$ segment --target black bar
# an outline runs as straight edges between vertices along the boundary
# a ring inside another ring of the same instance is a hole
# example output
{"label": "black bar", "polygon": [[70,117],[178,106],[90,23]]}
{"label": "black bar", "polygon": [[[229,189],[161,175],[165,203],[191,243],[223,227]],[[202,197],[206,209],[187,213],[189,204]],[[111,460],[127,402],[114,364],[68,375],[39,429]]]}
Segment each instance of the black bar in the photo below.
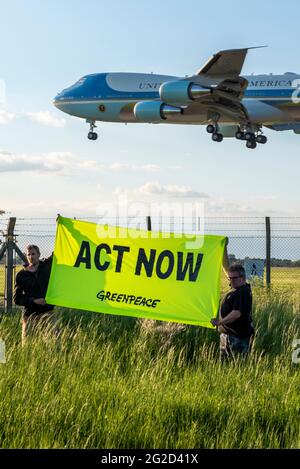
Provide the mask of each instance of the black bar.
{"label": "black bar", "polygon": [[152,231],[151,221],[151,217],[149,216],[146,217],[147,229],[148,231]]}
{"label": "black bar", "polygon": [[112,467],[137,468],[141,466],[148,467],[154,467],[160,465],[174,467],[183,467],[187,466],[204,468],[211,467],[213,463],[219,463],[223,468],[227,467],[230,468],[235,467],[237,462],[240,462],[244,468],[253,468],[253,463],[268,465],[272,456],[276,458],[280,464],[286,465],[289,459],[293,463],[299,456],[299,451],[295,449],[230,449],[226,450],[220,449],[213,450],[209,449],[159,449],[155,450],[139,449],[87,449],[83,450],[79,449],[52,449],[38,450],[18,449],[14,450],[6,449],[2,449],[0,455],[2,465],[6,459],[9,467],[14,463],[19,462],[22,466],[27,463],[33,468],[37,467],[40,469],[43,463],[54,464],[61,464],[63,461],[69,467],[73,462],[77,467],[98,468]]}
{"label": "black bar", "polygon": [[271,232],[270,221],[270,217],[265,217],[266,233],[266,283],[268,287],[270,286],[271,282]]}
{"label": "black bar", "polygon": [[1,247],[0,250],[0,260],[2,259],[6,251],[6,242],[4,242]]}
{"label": "black bar", "polygon": [[16,244],[15,242],[13,247],[20,258],[23,262],[27,263],[27,259],[25,255],[19,248]]}

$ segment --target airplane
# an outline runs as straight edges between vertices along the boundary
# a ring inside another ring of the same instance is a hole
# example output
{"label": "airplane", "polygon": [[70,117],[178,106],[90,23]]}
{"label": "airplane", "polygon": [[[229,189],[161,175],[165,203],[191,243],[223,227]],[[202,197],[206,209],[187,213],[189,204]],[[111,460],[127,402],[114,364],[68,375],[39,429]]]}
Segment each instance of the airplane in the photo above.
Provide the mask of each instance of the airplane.
{"label": "airplane", "polygon": [[154,123],[206,125],[206,129],[214,142],[222,142],[224,137],[234,138],[245,141],[247,148],[253,149],[257,147],[257,143],[264,144],[268,141],[263,132],[263,127],[278,131],[291,130],[300,135],[300,75],[292,72],[287,72],[282,75],[256,75],[242,76],[241,73],[248,51],[257,47],[246,48],[225,50],[216,53],[192,76],[179,77],[164,75],[136,73],[96,73],[83,76],[73,85],[65,89],[54,98],[54,105],[63,112],[86,120],[90,125],[87,139],[96,140],[98,136],[94,130],[98,121],[124,123]]}

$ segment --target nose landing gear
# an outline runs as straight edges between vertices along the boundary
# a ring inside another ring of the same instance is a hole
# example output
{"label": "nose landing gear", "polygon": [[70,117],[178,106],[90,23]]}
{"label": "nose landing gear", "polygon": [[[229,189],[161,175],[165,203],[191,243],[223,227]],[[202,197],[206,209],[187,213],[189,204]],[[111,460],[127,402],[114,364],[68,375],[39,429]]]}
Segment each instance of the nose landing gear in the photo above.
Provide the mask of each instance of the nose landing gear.
{"label": "nose landing gear", "polygon": [[94,133],[94,129],[96,126],[94,121],[92,122],[90,122],[90,129],[88,133],[88,136],[87,136],[89,140],[96,140],[98,137],[98,135],[95,131]]}

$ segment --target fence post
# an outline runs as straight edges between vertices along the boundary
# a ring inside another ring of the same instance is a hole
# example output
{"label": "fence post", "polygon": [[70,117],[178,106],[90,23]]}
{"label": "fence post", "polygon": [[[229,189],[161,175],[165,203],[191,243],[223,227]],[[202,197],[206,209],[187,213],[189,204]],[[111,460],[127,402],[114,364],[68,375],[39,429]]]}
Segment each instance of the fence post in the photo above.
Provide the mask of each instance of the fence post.
{"label": "fence post", "polygon": [[151,217],[149,216],[146,217],[147,229],[148,231],[152,231],[151,221]]}
{"label": "fence post", "polygon": [[14,267],[13,262],[14,240],[14,229],[16,221],[16,217],[10,217],[8,223],[7,227],[6,240],[6,248],[5,271],[5,303],[4,301],[5,312],[11,312],[13,304],[13,271]]}
{"label": "fence post", "polygon": [[269,287],[271,283],[271,232],[270,221],[270,217],[265,217],[266,235],[266,285]]}

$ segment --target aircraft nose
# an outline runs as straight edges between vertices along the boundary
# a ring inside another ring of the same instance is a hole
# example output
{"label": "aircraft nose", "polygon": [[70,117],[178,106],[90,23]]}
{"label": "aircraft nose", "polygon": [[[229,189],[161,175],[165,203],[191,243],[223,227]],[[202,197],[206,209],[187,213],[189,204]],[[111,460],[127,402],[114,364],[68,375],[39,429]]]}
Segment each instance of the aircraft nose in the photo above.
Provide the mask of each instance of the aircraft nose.
{"label": "aircraft nose", "polygon": [[58,109],[60,106],[61,103],[62,105],[62,101],[64,97],[63,92],[59,92],[54,98],[53,101],[54,107],[55,105]]}
{"label": "aircraft nose", "polygon": [[73,115],[74,110],[74,106],[72,106],[72,97],[69,96],[68,91],[64,90],[63,91],[59,93],[54,97],[53,101],[53,105],[58,109],[63,112],[68,114]]}

